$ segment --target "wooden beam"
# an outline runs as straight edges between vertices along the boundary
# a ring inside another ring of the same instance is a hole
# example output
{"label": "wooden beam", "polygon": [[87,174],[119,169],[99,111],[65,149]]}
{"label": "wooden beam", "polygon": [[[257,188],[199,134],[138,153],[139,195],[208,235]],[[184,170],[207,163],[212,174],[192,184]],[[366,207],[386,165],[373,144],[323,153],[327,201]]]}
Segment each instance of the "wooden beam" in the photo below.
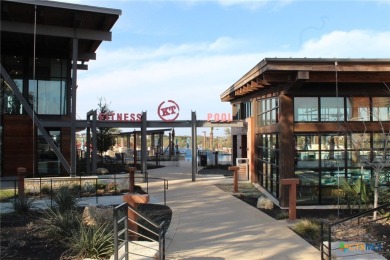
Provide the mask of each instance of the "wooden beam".
{"label": "wooden beam", "polygon": [[[390,82],[390,71],[386,73],[382,72],[339,72],[337,74],[337,81],[340,82],[363,83],[373,83]],[[336,82],[336,72],[310,72],[310,78],[307,82]]]}

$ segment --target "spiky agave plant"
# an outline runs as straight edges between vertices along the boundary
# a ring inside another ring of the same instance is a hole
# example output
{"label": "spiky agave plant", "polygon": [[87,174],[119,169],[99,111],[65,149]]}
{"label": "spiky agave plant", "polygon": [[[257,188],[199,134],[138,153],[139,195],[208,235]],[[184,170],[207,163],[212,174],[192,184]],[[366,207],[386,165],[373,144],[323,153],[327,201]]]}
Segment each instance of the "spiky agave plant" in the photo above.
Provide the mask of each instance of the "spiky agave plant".
{"label": "spiky agave plant", "polygon": [[67,243],[70,249],[68,253],[72,256],[77,257],[97,259],[105,259],[110,257],[114,252],[114,233],[112,227],[108,223],[100,225],[88,225],[82,224],[79,230],[72,235],[69,239]]}

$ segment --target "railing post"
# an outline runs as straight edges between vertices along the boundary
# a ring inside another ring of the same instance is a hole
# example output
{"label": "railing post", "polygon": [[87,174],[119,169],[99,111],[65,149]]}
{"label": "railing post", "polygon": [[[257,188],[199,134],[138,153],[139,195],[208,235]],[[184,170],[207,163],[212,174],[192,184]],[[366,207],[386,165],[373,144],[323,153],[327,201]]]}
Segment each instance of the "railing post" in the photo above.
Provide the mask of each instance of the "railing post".
{"label": "railing post", "polygon": [[332,255],[331,257],[331,225],[329,225],[328,230],[328,259],[331,259]]}
{"label": "railing post", "polygon": [[119,256],[119,249],[118,228],[118,211],[115,207],[114,210],[114,217],[113,215],[114,221],[114,260],[118,260]]}
{"label": "railing post", "polygon": [[323,232],[323,221],[321,221],[321,226],[320,226],[321,228],[320,233],[321,241],[320,250],[321,256],[321,260],[324,260],[323,253],[324,255],[324,250],[323,252],[324,248],[323,245],[324,241]]}

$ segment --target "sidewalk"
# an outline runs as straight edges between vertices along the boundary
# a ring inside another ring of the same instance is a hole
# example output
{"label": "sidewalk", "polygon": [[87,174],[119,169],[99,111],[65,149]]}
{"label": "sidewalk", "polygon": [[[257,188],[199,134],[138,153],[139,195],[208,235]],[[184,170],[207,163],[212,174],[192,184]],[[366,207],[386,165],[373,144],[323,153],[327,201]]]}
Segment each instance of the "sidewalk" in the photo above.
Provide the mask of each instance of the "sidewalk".
{"label": "sidewalk", "polygon": [[[221,190],[213,185],[217,183],[232,182],[232,178],[225,178],[218,176],[197,176],[196,182],[191,181],[191,162],[180,162],[180,167],[166,167],[148,171],[150,176],[169,179],[169,188],[167,192],[167,204],[173,211],[172,221],[167,234],[167,259],[206,260],[248,259],[252,260],[263,259],[320,259],[320,252],[288,228],[285,220],[277,221],[258,210],[235,198],[230,194]],[[162,192],[151,194],[152,197],[162,200]],[[150,190],[155,192],[158,186]]]}

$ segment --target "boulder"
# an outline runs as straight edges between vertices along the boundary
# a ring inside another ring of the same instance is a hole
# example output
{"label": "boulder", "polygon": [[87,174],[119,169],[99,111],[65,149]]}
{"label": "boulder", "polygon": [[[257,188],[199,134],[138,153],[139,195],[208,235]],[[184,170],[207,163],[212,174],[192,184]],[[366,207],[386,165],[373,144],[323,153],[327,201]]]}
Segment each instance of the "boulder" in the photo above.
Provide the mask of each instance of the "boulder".
{"label": "boulder", "polygon": [[274,207],[274,206],[273,202],[269,199],[263,196],[261,196],[258,200],[257,204],[257,208],[268,209],[273,209]]}
{"label": "boulder", "polygon": [[108,169],[104,168],[99,168],[95,171],[97,171],[97,174],[99,174],[103,175],[109,173]]}
{"label": "boulder", "polygon": [[101,206],[97,205],[99,206],[88,206],[84,208],[82,219],[83,217],[83,222],[87,225],[99,225],[107,223],[112,223],[113,221],[113,207],[111,206]]}

